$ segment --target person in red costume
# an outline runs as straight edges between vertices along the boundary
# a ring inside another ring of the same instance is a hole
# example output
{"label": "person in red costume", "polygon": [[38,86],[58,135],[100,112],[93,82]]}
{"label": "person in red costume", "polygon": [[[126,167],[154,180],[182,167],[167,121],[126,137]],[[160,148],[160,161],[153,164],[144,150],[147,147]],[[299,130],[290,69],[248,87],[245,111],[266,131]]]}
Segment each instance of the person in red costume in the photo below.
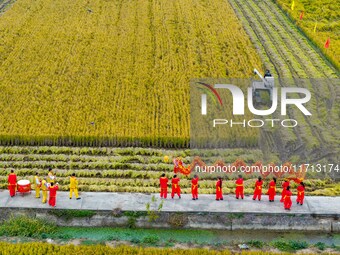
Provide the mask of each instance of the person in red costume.
{"label": "person in red costume", "polygon": [[56,205],[56,199],[58,187],[58,183],[57,182],[55,186],[53,182],[52,182],[49,187],[48,190],[49,188],[49,205],[53,207],[57,206]]}
{"label": "person in red costume", "polygon": [[262,188],[263,182],[261,177],[258,177],[258,179],[255,184],[254,194],[253,196],[253,200],[256,200],[257,197],[259,201],[261,200],[262,190]]}
{"label": "person in red costume", "polygon": [[198,181],[199,179],[197,175],[194,175],[193,179],[191,180],[191,184],[192,200],[197,200],[198,198]]}
{"label": "person in red costume", "polygon": [[236,183],[236,190],[235,188],[236,199],[239,199],[240,196],[243,200],[244,198],[244,192],[243,179],[241,175],[239,175],[238,178],[235,183]]}
{"label": "person in red costume", "polygon": [[180,179],[176,176],[178,175],[174,175],[171,182],[172,184],[172,189],[171,196],[173,200],[175,194],[177,194],[180,200],[181,196],[181,190],[179,185]]}
{"label": "person in red costume", "polygon": [[285,191],[284,196],[284,207],[286,210],[290,210],[290,209],[292,205],[292,199],[291,201],[292,192],[290,190],[290,186],[288,186]]}
{"label": "person in red costume", "polygon": [[305,184],[302,182],[300,182],[299,186],[297,188],[297,204],[303,205],[304,198]]}
{"label": "person in red costume", "polygon": [[14,197],[15,196],[17,181],[17,177],[15,173],[14,174],[14,170],[11,170],[11,172],[8,177],[8,186],[9,192],[11,197]]}
{"label": "person in red costume", "polygon": [[216,183],[216,199],[217,201],[222,200],[223,200],[222,184],[222,178],[220,177],[218,177],[218,179]]}
{"label": "person in red costume", "polygon": [[268,190],[267,193],[269,196],[269,202],[274,202],[274,200],[276,193],[276,179],[274,176],[272,180],[269,184]]}
{"label": "person in red costume", "polygon": [[289,186],[290,186],[289,180],[287,179],[286,178],[282,185],[282,189],[281,198],[280,202],[284,202],[284,197],[286,188]]}
{"label": "person in red costume", "polygon": [[168,179],[165,175],[165,173],[163,173],[160,178],[160,197],[166,199],[167,197],[168,180]]}

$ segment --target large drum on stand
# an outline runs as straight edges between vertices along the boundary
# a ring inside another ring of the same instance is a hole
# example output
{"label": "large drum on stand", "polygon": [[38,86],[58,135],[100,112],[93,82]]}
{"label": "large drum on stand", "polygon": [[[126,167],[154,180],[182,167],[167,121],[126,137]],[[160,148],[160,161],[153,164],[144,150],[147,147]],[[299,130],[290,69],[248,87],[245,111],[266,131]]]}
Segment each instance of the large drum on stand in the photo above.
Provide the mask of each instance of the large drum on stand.
{"label": "large drum on stand", "polygon": [[17,183],[17,192],[21,193],[23,195],[26,193],[31,193],[31,185],[29,180],[19,180]]}

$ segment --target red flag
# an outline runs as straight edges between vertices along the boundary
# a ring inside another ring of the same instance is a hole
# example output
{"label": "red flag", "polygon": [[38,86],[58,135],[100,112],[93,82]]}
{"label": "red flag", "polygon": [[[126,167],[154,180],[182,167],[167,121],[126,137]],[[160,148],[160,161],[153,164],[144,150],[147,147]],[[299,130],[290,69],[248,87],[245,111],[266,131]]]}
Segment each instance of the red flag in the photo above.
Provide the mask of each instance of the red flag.
{"label": "red flag", "polygon": [[302,20],[304,15],[304,11],[303,10],[300,14],[300,15],[299,19]]}
{"label": "red flag", "polygon": [[325,48],[329,48],[330,46],[330,38],[329,36],[324,45]]}

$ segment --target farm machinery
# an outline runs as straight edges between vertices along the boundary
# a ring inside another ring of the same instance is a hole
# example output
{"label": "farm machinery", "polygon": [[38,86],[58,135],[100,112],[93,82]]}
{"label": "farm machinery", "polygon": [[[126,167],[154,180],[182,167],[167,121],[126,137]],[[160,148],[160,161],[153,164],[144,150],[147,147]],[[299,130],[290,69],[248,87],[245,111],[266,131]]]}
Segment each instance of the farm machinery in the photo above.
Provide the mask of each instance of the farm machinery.
{"label": "farm machinery", "polygon": [[254,68],[254,74],[256,74],[260,77],[261,81],[257,80],[253,81],[252,84],[252,89],[253,101],[257,104],[263,104],[265,103],[262,97],[261,96],[261,91],[268,92],[270,101],[271,104],[273,99],[274,78],[269,71],[270,70],[266,70],[266,72],[264,76],[262,76],[258,70]]}

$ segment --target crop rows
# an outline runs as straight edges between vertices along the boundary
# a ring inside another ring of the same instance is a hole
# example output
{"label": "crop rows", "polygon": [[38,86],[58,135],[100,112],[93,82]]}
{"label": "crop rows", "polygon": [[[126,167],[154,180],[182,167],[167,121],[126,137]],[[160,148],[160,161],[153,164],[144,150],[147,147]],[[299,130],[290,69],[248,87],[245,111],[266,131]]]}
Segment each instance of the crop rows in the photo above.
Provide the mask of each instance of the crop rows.
{"label": "crop rows", "polygon": [[[83,245],[65,245],[50,244],[43,242],[12,243],[0,242],[0,248],[5,255],[10,254],[22,254],[33,255],[50,253],[62,255],[75,254],[91,255],[112,254],[130,255],[131,254],[146,255],[150,254],[165,255],[229,255],[233,253],[229,250],[223,249],[218,250],[202,248],[189,249],[177,248],[169,248],[159,247],[155,248],[151,247],[143,247],[142,245],[136,246],[119,245],[114,247],[108,244],[104,245],[102,240],[101,245],[88,245],[85,241]],[[143,241],[149,245],[154,246],[161,242],[168,243],[171,238],[160,241],[158,235],[150,235],[144,237]],[[275,252],[265,252],[256,250],[258,251],[243,251],[242,254],[247,255],[275,255]],[[286,253],[287,254],[294,254],[292,253]]]}
{"label": "crop rows", "polygon": [[[275,0],[275,2],[279,4],[283,10],[285,10],[289,15],[309,38],[312,42],[316,44],[319,48],[331,61],[339,70],[340,66],[340,27],[339,25],[340,5],[338,1],[329,1],[325,0],[317,1],[305,0],[299,1],[295,1],[295,6],[294,10],[291,10],[291,0]],[[330,47],[327,49],[324,48],[324,44],[329,36],[331,40]],[[302,20],[299,19],[302,11],[304,14]]]}
{"label": "crop rows", "polygon": [[[189,83],[191,78],[218,77],[243,77],[250,76],[254,67],[262,69],[262,64],[255,50],[230,6],[223,0],[205,1],[197,0],[169,1],[163,0],[119,1],[87,1],[19,0],[0,17],[0,140],[1,145],[42,145],[131,146],[181,148],[189,146]],[[232,132],[228,134],[230,139],[236,135]],[[258,137],[258,133],[249,135]]]}
{"label": "crop rows", "polygon": [[[297,109],[288,109],[288,116],[298,121],[299,125],[292,130],[282,129],[263,134],[264,142],[274,147],[280,147],[276,149],[280,155],[281,160],[290,159],[297,156],[306,161],[321,160],[324,158],[331,162],[337,162],[340,136],[339,127],[339,119],[337,115],[340,106],[336,103],[340,98],[340,85],[338,77],[335,69],[327,65],[321,55],[308,43],[308,39],[302,36],[298,30],[275,4],[271,0],[259,1],[231,0],[230,2],[252,40],[258,50],[264,54],[262,59],[267,67],[271,69],[275,75],[280,78],[289,78],[277,81],[277,86],[297,86],[307,88],[312,94],[312,98],[308,104],[308,108],[312,113],[313,117],[306,117]],[[274,140],[274,145],[270,140]]]}
{"label": "crop rows", "polygon": [[[60,186],[61,190],[68,190],[70,176],[75,173],[79,181],[79,187],[80,191],[138,192],[145,193],[159,193],[159,178],[163,172],[170,178],[174,175],[172,159],[181,155],[185,165],[190,164],[195,151],[183,150],[169,150],[134,148],[107,148],[43,147],[0,147],[0,152],[7,152],[0,154],[0,189],[7,189],[7,177],[10,170],[14,169],[19,179],[28,179],[32,181],[36,172],[42,177],[47,176],[49,166],[53,168]],[[202,160],[209,164],[213,164],[220,159],[227,163],[232,163],[241,158],[249,165],[253,164],[263,157],[261,150],[239,149],[220,150],[222,151],[210,150],[201,151]],[[198,173],[200,180],[200,193],[211,194],[215,193],[215,183],[218,175],[222,175],[225,180],[224,193],[234,193],[234,181],[237,174],[209,174]],[[322,190],[335,185],[330,179],[318,180],[319,176],[308,175],[308,194],[315,194],[315,192],[326,192]],[[255,180],[260,173],[245,174],[245,193],[252,193]],[[182,192],[191,193],[191,178],[194,172],[189,177],[180,175]],[[333,189],[326,191],[328,195],[337,194],[338,190]],[[267,187],[268,181],[273,175],[268,175],[266,179],[265,188]],[[165,156],[169,156],[169,162],[164,161]],[[78,152],[83,151],[84,155]]]}

